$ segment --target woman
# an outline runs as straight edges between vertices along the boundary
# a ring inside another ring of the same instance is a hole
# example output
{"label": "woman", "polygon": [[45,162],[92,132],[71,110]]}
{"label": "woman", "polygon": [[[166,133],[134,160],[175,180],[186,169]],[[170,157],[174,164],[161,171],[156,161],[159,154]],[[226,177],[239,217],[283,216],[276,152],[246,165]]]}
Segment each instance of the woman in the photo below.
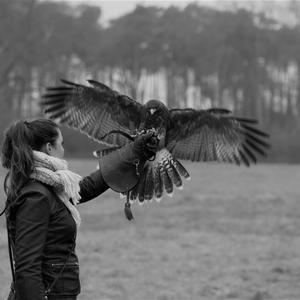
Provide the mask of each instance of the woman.
{"label": "woman", "polygon": [[19,121],[8,128],[5,134],[2,150],[2,165],[9,170],[5,183],[5,190],[7,195],[6,208],[7,222],[10,234],[15,264],[15,293],[18,300],[70,299],[74,300],[80,292],[79,271],[78,259],[75,252],[75,244],[77,228],[80,224],[80,216],[75,204],[85,202],[96,197],[110,187],[119,192],[124,192],[132,188],[138,181],[138,168],[142,168],[145,161],[152,156],[157,146],[157,142],[152,133],[142,135],[132,143],[102,158],[99,163],[101,169],[83,178],[67,169],[66,161],[62,159],[64,155],[63,138],[60,130],[54,122],[44,119],[29,121]]}

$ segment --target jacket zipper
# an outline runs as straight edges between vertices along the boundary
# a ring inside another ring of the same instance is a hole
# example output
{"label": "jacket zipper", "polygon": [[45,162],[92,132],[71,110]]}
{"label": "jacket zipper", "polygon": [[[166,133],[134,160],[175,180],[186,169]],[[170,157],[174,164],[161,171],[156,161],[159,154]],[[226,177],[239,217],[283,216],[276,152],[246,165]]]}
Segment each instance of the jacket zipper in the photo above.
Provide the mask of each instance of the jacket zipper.
{"label": "jacket zipper", "polygon": [[77,266],[80,264],[76,262],[73,263],[65,263],[67,264],[61,263],[51,263],[51,265],[52,267],[57,266],[64,266],[62,265],[71,266]]}

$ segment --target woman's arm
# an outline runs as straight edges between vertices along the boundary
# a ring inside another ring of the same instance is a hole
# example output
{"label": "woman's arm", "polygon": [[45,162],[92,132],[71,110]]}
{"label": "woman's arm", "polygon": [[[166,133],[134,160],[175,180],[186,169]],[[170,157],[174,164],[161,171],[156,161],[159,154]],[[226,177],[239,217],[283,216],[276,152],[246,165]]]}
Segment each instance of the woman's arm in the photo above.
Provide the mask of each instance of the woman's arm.
{"label": "woman's arm", "polygon": [[22,196],[22,204],[17,209],[16,214],[15,237],[15,249],[14,254],[15,264],[16,286],[17,299],[28,300],[45,300],[45,290],[42,278],[42,257],[48,229],[48,225],[50,213],[50,206],[46,195],[37,191],[31,191],[33,192],[28,192]]}
{"label": "woman's arm", "polygon": [[99,195],[106,191],[109,187],[104,180],[102,176],[101,170],[100,169],[96,171],[85,177],[81,180],[79,184],[80,186],[80,192],[81,199],[80,199],[79,203],[83,203],[95,198]]}

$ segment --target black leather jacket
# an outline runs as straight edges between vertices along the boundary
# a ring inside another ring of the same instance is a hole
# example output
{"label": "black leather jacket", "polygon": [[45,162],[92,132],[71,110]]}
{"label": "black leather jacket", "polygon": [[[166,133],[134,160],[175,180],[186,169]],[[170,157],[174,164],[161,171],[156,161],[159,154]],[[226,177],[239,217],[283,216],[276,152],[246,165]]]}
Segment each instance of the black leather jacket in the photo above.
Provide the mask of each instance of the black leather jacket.
{"label": "black leather jacket", "polygon": [[[49,295],[74,296],[80,294],[79,267],[78,260],[75,250],[76,230],[77,232],[76,224],[69,211],[60,199],[56,196],[51,187],[35,180],[30,180],[26,186],[22,189],[20,194],[10,211],[9,220],[9,226],[13,241],[13,248],[15,262],[16,288],[17,299],[24,300],[45,300],[45,292],[52,283],[64,264],[67,258],[69,258],[64,270],[50,291]],[[96,171],[82,180],[80,184],[81,203],[94,198],[109,188],[104,180],[100,171]]]}
{"label": "black leather jacket", "polygon": [[[76,228],[75,222],[69,211],[53,191],[51,187],[35,180],[30,180],[21,190],[17,199],[13,203],[15,204],[9,209],[8,222],[13,241],[15,266],[17,300],[45,300],[45,292],[60,271],[71,249],[71,253],[64,271],[51,289],[48,295],[74,296],[80,294],[80,287],[78,259],[75,252]],[[81,203],[91,200],[109,188],[119,192],[124,192],[131,189],[139,180],[137,168],[142,168],[146,157],[137,144],[131,143],[121,149],[101,158],[99,162],[100,170],[93,173],[81,180],[80,185]],[[142,155],[143,160],[139,162]]]}

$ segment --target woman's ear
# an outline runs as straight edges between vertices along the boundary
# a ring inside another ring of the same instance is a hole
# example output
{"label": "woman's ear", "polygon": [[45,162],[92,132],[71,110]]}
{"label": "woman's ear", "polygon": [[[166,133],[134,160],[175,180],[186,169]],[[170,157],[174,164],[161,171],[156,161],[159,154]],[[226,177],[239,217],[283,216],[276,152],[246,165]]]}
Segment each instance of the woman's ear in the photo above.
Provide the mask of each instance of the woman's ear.
{"label": "woman's ear", "polygon": [[51,155],[52,150],[52,146],[50,142],[49,141],[46,145],[46,153],[49,155]]}
{"label": "woman's ear", "polygon": [[50,142],[46,143],[43,147],[42,145],[41,151],[49,155],[51,155],[52,150],[52,146]]}

